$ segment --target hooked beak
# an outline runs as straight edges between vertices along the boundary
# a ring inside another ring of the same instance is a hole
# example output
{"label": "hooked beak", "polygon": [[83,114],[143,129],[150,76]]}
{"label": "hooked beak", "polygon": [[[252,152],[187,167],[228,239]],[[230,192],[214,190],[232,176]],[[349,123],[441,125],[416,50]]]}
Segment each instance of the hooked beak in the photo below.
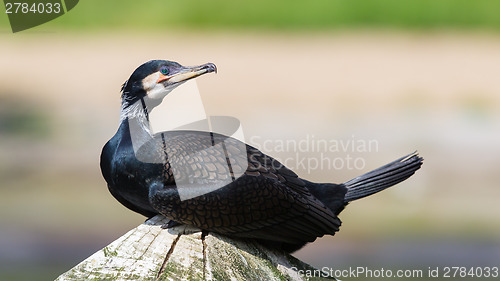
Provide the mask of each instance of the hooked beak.
{"label": "hooked beak", "polygon": [[198,66],[190,67],[184,67],[178,72],[171,75],[165,75],[161,74],[156,83],[160,83],[168,80],[172,84],[182,82],[202,75],[206,73],[214,72],[217,73],[217,69],[214,63],[209,63]]}

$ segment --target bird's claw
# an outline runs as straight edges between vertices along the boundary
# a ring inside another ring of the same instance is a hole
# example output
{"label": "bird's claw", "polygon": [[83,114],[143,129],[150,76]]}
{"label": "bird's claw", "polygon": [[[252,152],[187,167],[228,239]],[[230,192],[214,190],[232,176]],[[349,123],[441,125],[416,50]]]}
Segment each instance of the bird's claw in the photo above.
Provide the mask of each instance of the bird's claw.
{"label": "bird's claw", "polygon": [[166,229],[181,225],[182,225],[182,224],[172,220],[169,220],[168,223],[162,225],[161,227],[162,229]]}

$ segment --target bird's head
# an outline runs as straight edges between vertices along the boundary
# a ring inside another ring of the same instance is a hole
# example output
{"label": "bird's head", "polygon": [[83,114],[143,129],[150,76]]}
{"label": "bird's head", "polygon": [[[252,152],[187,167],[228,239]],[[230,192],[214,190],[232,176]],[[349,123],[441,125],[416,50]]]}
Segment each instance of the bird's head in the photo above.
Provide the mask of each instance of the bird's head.
{"label": "bird's head", "polygon": [[149,105],[153,107],[159,105],[162,101],[164,97],[174,89],[188,80],[204,74],[217,71],[216,67],[213,63],[209,63],[198,66],[188,67],[183,66],[176,62],[161,60],[152,60],[143,64],[136,69],[122,87],[122,107],[125,108],[137,102],[142,99]]}

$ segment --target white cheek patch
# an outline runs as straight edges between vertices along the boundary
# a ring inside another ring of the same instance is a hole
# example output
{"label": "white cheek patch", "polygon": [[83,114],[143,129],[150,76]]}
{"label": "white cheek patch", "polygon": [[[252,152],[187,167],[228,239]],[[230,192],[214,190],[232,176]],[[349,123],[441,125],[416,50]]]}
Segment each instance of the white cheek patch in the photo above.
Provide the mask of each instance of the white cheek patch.
{"label": "white cheek patch", "polygon": [[157,83],[157,82],[160,77],[160,73],[156,72],[152,74],[143,79],[142,83],[148,97],[153,100],[158,99],[163,99],[170,91],[161,83]]}
{"label": "white cheek patch", "polygon": [[156,84],[153,88],[148,91],[147,92],[147,96],[151,99],[162,99],[171,91],[166,88],[160,83],[161,84]]}
{"label": "white cheek patch", "polygon": [[160,73],[156,72],[149,75],[142,80],[143,88],[147,91],[148,91],[157,85],[157,80],[159,79],[160,75]]}

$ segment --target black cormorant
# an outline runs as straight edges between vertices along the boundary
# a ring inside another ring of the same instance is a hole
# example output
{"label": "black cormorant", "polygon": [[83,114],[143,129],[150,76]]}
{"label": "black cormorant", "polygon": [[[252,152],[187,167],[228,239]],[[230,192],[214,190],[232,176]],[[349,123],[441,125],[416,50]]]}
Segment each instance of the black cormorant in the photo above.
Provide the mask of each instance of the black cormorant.
{"label": "black cormorant", "polygon": [[[160,103],[167,94],[185,81],[216,70],[216,66],[210,63],[194,67],[185,67],[175,62],[154,59],[138,67],[122,87],[122,104],[120,125],[117,132],[104,146],[101,156],[101,169],[111,194],[126,207],[147,217],[161,214],[171,220],[171,225],[180,224],[193,225],[203,230],[215,232],[230,236],[255,239],[269,246],[291,252],[324,235],[335,235],[341,224],[338,215],[348,203],[383,190],[408,178],[421,166],[423,159],[414,153],[344,183],[315,183],[302,179],[278,161],[251,146],[221,134],[201,131],[171,131],[152,134],[149,124],[149,112]],[[180,181],[194,189],[218,184],[219,188],[190,197],[181,198],[178,186]],[[223,143],[223,154],[209,148]],[[174,160],[181,167],[176,170],[171,166]],[[228,150],[233,154],[228,157]]]}

